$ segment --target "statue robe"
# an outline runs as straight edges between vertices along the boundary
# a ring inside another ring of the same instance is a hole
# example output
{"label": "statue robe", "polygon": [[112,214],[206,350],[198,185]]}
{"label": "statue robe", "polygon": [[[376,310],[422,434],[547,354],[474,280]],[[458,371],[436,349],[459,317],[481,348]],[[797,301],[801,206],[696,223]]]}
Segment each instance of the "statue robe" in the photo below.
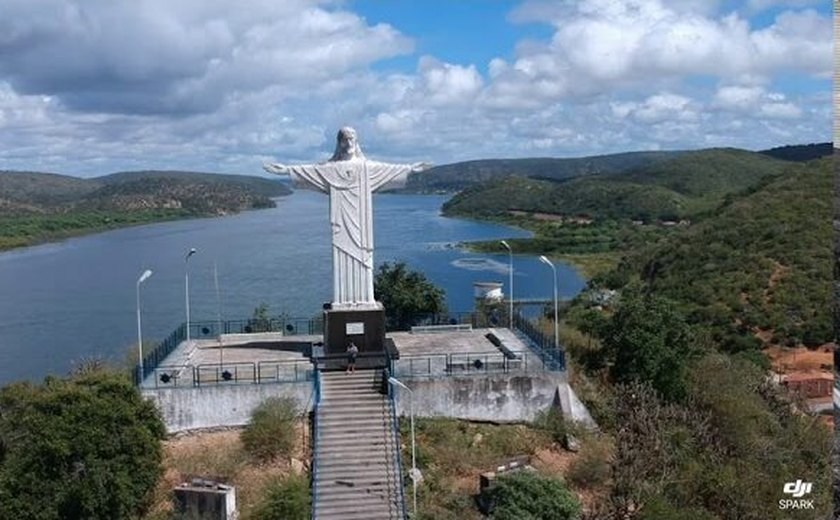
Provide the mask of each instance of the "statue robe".
{"label": "statue robe", "polygon": [[332,230],[333,274],[333,304],[338,307],[375,305],[373,286],[373,230],[372,193],[383,188],[395,188],[404,185],[412,166],[404,164],[391,164],[354,158],[349,160],[333,161],[311,165],[291,165],[287,167],[296,187],[327,193],[330,197],[330,219]]}

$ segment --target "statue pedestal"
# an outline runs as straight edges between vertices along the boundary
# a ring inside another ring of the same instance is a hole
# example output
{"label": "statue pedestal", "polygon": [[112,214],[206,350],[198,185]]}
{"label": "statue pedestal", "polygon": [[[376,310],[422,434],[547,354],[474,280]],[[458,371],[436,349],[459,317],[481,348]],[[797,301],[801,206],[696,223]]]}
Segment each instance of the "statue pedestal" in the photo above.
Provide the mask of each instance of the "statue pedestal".
{"label": "statue pedestal", "polygon": [[359,348],[360,358],[367,357],[366,354],[380,354],[384,357],[386,348],[385,343],[385,311],[381,303],[355,306],[345,305],[334,305],[333,308],[324,310],[324,351],[327,356],[346,355],[346,351],[351,340]]}

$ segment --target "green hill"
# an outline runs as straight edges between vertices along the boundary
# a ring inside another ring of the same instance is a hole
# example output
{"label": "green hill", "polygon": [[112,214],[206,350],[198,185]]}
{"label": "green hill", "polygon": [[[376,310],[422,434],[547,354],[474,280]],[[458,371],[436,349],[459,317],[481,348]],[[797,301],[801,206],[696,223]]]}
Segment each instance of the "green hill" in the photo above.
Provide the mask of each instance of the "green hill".
{"label": "green hill", "polygon": [[832,156],[833,154],[833,143],[829,142],[827,143],[815,143],[803,145],[790,145],[777,147],[770,149],[759,152],[778,159],[790,161],[803,162],[815,159]]}
{"label": "green hill", "polygon": [[503,159],[477,160],[438,166],[425,171],[411,174],[408,179],[406,187],[399,191],[416,193],[455,192],[483,183],[508,177],[533,177],[556,180],[566,179],[579,176],[616,173],[651,164],[677,156],[683,152],[630,152],[609,155],[561,159],[551,158]]}
{"label": "green hill", "polygon": [[19,207],[21,211],[33,212],[38,213],[47,211],[51,208],[77,200],[89,194],[99,186],[97,182],[85,179],[49,173],[6,171],[0,171],[0,214],[14,214],[15,210],[10,208]]}
{"label": "green hill", "polygon": [[767,179],[778,175],[791,164],[757,153],[733,149],[710,149],[692,152],[685,152],[666,160],[662,160],[624,172],[578,178],[562,182],[516,178],[484,183],[467,189],[455,196],[443,206],[447,215],[500,216],[516,210],[522,211],[583,216],[598,219],[674,220],[692,216],[714,208],[725,200],[726,196],[754,188]]}
{"label": "green hill", "polygon": [[524,178],[511,178],[468,189],[456,195],[444,204],[443,209],[446,215],[501,216],[516,212],[540,213],[597,218],[652,220],[651,219],[676,219],[687,213],[688,199],[680,194],[666,188],[599,178],[576,179],[563,183]]}
{"label": "green hill", "polygon": [[648,289],[681,303],[695,321],[709,325],[717,341],[734,351],[759,344],[752,336],[760,331],[766,339],[792,344],[818,345],[832,340],[832,198],[833,180],[831,159],[822,159],[794,167],[789,172],[753,193],[730,203],[718,214],[644,252],[624,265],[621,278],[641,277]]}
{"label": "green hill", "polygon": [[160,171],[124,172],[107,176],[88,179],[45,173],[0,171],[0,249],[30,245],[36,243],[123,226],[180,218],[223,215],[250,209],[270,207],[274,205],[272,198],[288,194],[292,191],[284,183],[264,178],[191,172],[164,172]]}

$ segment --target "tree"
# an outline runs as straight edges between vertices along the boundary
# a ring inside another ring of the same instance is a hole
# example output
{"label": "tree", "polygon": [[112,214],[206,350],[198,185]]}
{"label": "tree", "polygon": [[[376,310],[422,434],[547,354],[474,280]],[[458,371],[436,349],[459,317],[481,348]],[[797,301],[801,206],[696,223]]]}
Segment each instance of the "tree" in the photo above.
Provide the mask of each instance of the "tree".
{"label": "tree", "polygon": [[120,519],[136,517],[148,504],[149,496],[162,472],[162,441],[166,430],[154,405],[145,400],[125,376],[100,370],[83,372],[67,379],[49,378],[41,385],[17,383],[0,390],[0,518],[23,518],[35,520],[70,519]]}
{"label": "tree", "polygon": [[682,315],[667,300],[654,296],[629,293],[623,295],[621,304],[606,326],[601,327],[602,341],[613,361],[610,373],[615,382],[643,381],[648,383],[667,400],[682,400],[686,394],[686,380],[689,362],[697,354],[691,330]]}
{"label": "tree", "polygon": [[249,321],[249,325],[251,328],[251,332],[267,332],[272,330],[268,304],[263,302],[254,308],[251,319]]}
{"label": "tree", "polygon": [[410,270],[404,262],[386,263],[380,266],[375,275],[374,286],[376,299],[384,305],[389,328],[394,329],[404,329],[410,326],[418,315],[443,313],[447,311],[445,301],[445,292],[428,280],[422,272]]}
{"label": "tree", "polygon": [[498,520],[573,520],[579,518],[581,511],[581,506],[577,498],[572,494],[561,480],[540,476],[528,471],[521,471],[507,475],[500,476],[489,491],[489,498],[492,505],[492,518]]}

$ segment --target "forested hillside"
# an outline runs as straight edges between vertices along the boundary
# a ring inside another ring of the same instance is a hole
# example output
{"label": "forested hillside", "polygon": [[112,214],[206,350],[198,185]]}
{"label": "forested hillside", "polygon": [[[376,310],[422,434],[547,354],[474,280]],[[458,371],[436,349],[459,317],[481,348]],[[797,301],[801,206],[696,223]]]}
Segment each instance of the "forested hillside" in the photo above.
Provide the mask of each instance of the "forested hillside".
{"label": "forested hillside", "polygon": [[399,191],[417,193],[456,192],[484,182],[497,180],[507,177],[528,177],[561,180],[581,176],[616,173],[648,165],[677,156],[683,152],[630,152],[609,155],[562,159],[556,158],[500,159],[475,160],[438,166],[425,171],[411,174],[408,179],[407,186]]}
{"label": "forested hillside", "polygon": [[762,343],[745,339],[758,336],[775,343],[817,345],[832,340],[832,195],[833,183],[831,159],[822,159],[796,167],[789,173],[753,193],[731,203],[714,216],[664,241],[658,246],[642,252],[619,269],[624,278],[639,277],[649,290],[681,303],[692,320],[710,326],[724,347],[735,352]]}
{"label": "forested hillside", "polygon": [[714,209],[728,196],[756,187],[764,180],[779,174],[791,164],[757,153],[733,149],[712,149],[683,153],[676,157],[619,173],[582,177],[562,182],[520,178],[508,178],[501,181],[483,183],[460,192],[444,205],[444,212],[449,215],[480,216],[500,216],[516,210],[571,216],[582,216],[599,219],[676,220]]}
{"label": "forested hillside", "polygon": [[250,209],[273,207],[272,198],[290,193],[289,188],[281,182],[255,177],[187,172],[147,171],[143,172],[127,172],[89,179],[35,172],[0,172],[0,249],[23,246],[64,237],[135,224],[180,218],[223,215]]}

